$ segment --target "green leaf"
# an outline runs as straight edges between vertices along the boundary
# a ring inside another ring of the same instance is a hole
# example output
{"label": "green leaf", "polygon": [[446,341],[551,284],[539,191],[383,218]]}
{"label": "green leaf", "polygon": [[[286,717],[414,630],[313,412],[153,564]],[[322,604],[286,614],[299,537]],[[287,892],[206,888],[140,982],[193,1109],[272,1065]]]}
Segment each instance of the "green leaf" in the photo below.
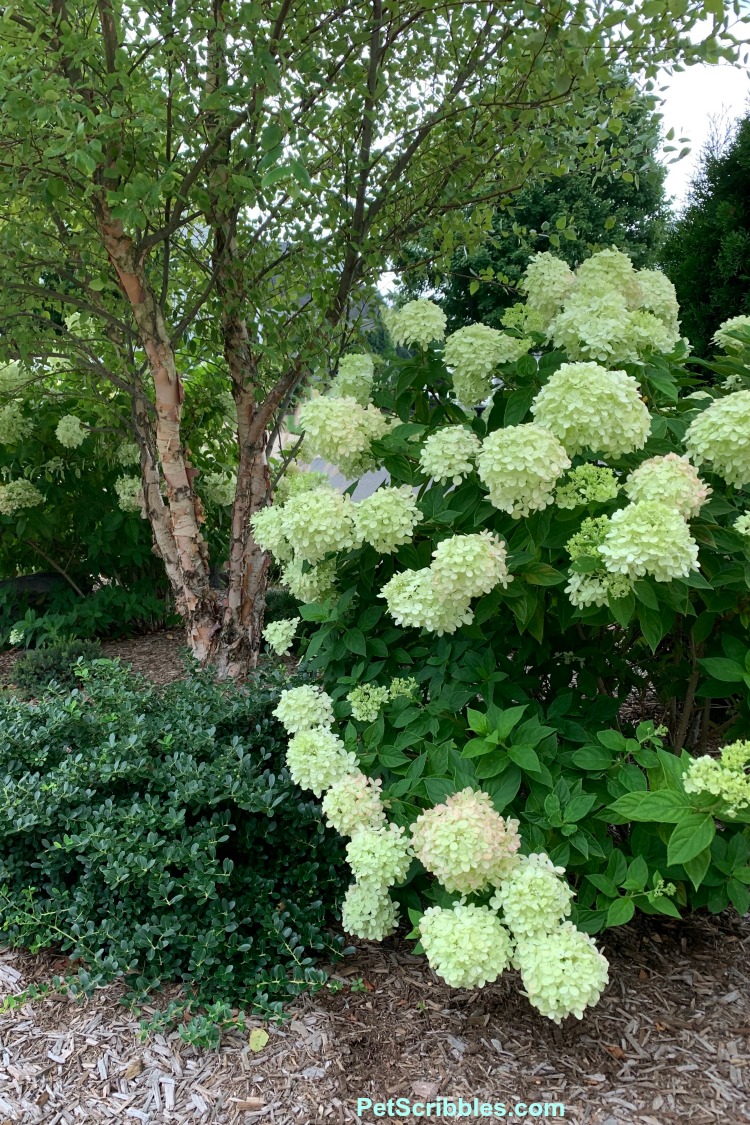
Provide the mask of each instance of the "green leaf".
{"label": "green leaf", "polygon": [[625,897],[620,897],[613,902],[610,906],[607,915],[607,927],[614,927],[628,923],[633,918],[635,911],[635,907],[632,899]]}
{"label": "green leaf", "polygon": [[453,795],[456,791],[456,786],[453,780],[446,778],[429,778],[424,778],[423,783],[430,801],[435,805],[444,803],[447,797]]}
{"label": "green leaf", "polygon": [[346,631],[344,635],[344,641],[348,650],[356,654],[365,656],[367,653],[367,646],[365,637],[360,629],[355,628]]}
{"label": "green leaf", "polygon": [[527,413],[535,394],[535,389],[532,387],[514,391],[507,400],[503,422],[504,427],[514,426],[522,422]]}
{"label": "green leaf", "polygon": [[472,739],[466,743],[461,753],[461,758],[470,759],[480,757],[496,750],[496,745],[483,739]]}
{"label": "green leaf", "polygon": [[683,862],[685,870],[696,891],[699,888],[711,862],[711,848],[707,847],[691,859]]}
{"label": "green leaf", "polygon": [[647,823],[657,822],[678,824],[687,819],[691,819],[695,814],[685,795],[670,789],[660,789],[662,790],[629,792],[621,796],[609,806],[611,810],[634,821]]}
{"label": "green leaf", "polygon": [[572,797],[568,803],[563,805],[563,814],[565,822],[569,824],[577,822],[586,816],[596,802],[597,798],[592,794],[582,794]]}
{"label": "green leaf", "polygon": [[643,855],[638,855],[630,864],[627,869],[627,874],[621,885],[626,890],[639,891],[643,891],[646,885],[649,873],[648,865]]}
{"label": "green leaf", "polygon": [[610,767],[614,760],[612,753],[607,749],[593,745],[587,745],[578,750],[573,753],[572,758],[573,763],[580,768],[593,771],[604,770]]}
{"label": "green leaf", "polygon": [[633,615],[636,604],[635,598],[633,594],[628,594],[622,598],[610,598],[608,603],[610,611],[615,620],[624,628],[628,625]]}
{"label": "green leaf", "polygon": [[501,712],[499,716],[494,719],[494,731],[500,741],[504,741],[510,734],[513,729],[521,719],[527,709],[527,705],[520,705],[514,707],[508,708]]}
{"label": "green leaf", "polygon": [[600,743],[609,749],[618,752],[624,752],[627,748],[627,740],[619,731],[613,730],[599,731],[596,736]]}
{"label": "green leaf", "polygon": [[532,745],[526,744],[520,744],[518,745],[509,747],[508,752],[509,758],[525,771],[538,772],[540,768],[540,764],[539,759]]}
{"label": "green leaf", "polygon": [[[715,834],[715,825],[713,817],[707,814],[695,814],[676,825],[669,839],[667,852],[669,865],[680,864],[695,858],[700,852],[709,847]],[[663,791],[665,794],[672,791]]]}
{"label": "green leaf", "polygon": [[467,708],[467,717],[469,728],[477,734],[486,735],[490,731],[488,716],[484,713],[471,708]]}
{"label": "green leaf", "polygon": [[545,587],[558,585],[563,583],[567,580],[565,574],[549,565],[541,562],[530,562],[518,573],[518,577],[531,584]]}
{"label": "green leaf", "polygon": [[723,682],[734,683],[742,683],[744,679],[745,669],[733,660],[722,657],[712,657],[699,660],[699,662],[713,678]]}
{"label": "green leaf", "polygon": [[638,610],[638,619],[644,636],[651,649],[652,653],[655,653],[666,631],[661,615],[657,610],[653,610],[642,604]]}
{"label": "green leaf", "polygon": [[509,803],[515,799],[520,788],[522,780],[521,770],[516,765],[510,765],[500,777],[486,781],[482,788],[491,796],[495,810],[500,813],[506,808]]}

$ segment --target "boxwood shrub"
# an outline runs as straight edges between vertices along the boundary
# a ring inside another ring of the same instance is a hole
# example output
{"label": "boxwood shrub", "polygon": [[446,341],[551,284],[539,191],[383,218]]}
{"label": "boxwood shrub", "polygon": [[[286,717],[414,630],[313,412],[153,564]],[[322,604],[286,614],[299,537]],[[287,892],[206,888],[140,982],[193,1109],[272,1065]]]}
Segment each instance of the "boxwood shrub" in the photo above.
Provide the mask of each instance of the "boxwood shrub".
{"label": "boxwood shrub", "polygon": [[342,889],[342,842],[322,824],[319,807],[292,784],[283,762],[283,732],[271,714],[283,673],[271,673],[247,687],[217,684],[201,673],[159,691],[111,661],[98,660],[83,669],[83,686],[67,693],[54,689],[32,704],[8,694],[0,697],[0,938],[29,950],[58,947],[80,963],[82,977],[88,985],[123,974],[139,991],[164,981],[184,981],[197,998],[277,1009],[283,997],[322,979],[315,956],[331,957],[342,945],[328,927]]}

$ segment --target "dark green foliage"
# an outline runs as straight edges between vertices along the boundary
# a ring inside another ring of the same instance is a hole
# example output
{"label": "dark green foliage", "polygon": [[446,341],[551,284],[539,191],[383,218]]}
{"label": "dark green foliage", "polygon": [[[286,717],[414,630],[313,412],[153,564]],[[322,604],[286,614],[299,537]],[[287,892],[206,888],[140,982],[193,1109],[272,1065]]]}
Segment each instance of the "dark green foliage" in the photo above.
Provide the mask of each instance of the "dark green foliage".
{"label": "dark green foliage", "polygon": [[62,640],[44,647],[28,651],[15,662],[13,670],[13,681],[19,691],[31,696],[38,695],[52,681],[64,688],[70,688],[81,682],[81,666],[76,666],[78,660],[91,661],[101,657],[101,647],[97,642],[81,640]]}
{"label": "dark green foliage", "polygon": [[65,697],[52,693],[33,705],[7,697],[0,699],[0,929],[4,941],[33,949],[57,945],[83,963],[83,979],[90,984],[123,973],[139,991],[162,980],[184,980],[201,1001],[229,999],[265,1009],[321,978],[311,959],[322,950],[328,960],[341,944],[326,933],[326,923],[342,889],[343,855],[339,838],[322,826],[319,804],[300,795],[283,765],[284,733],[271,715],[282,679],[272,675],[245,688],[217,684],[203,673],[159,691],[151,689],[110,661],[97,661],[86,670],[84,688]]}
{"label": "dark green foliage", "polygon": [[47,644],[57,639],[73,636],[80,638],[116,637],[151,631],[160,627],[179,624],[180,618],[174,612],[168,592],[148,577],[132,580],[127,588],[117,584],[104,586],[82,597],[65,584],[42,599],[30,599],[22,592],[15,592],[9,585],[0,590],[0,649],[10,644],[29,647]]}
{"label": "dark green foliage", "polygon": [[[574,267],[596,250],[613,245],[630,255],[637,269],[654,266],[664,236],[668,214],[664,191],[665,170],[656,157],[660,141],[659,123],[646,99],[634,103],[616,140],[609,136],[604,147],[614,144],[638,154],[637,176],[597,175],[592,167],[579,168],[546,183],[528,183],[512,196],[507,205],[495,212],[492,230],[482,245],[472,252],[462,249],[453,254],[449,275],[443,280],[418,270],[407,276],[406,293],[417,296],[425,286],[439,284],[439,302],[448,316],[450,331],[477,320],[499,329],[504,309],[523,298],[517,286],[533,252],[550,250]],[[419,260],[419,249],[412,254]]]}
{"label": "dark green foliage", "polygon": [[712,354],[711,337],[722,322],[733,316],[750,314],[750,117],[745,117],[730,142],[706,152],[686,210],[672,228],[661,255],[665,270],[674,283],[681,308],[681,325],[697,355],[707,357]]}
{"label": "dark green foliage", "polygon": [[299,616],[300,604],[296,598],[286,589],[270,587],[267,592],[264,619],[266,624],[276,621]]}

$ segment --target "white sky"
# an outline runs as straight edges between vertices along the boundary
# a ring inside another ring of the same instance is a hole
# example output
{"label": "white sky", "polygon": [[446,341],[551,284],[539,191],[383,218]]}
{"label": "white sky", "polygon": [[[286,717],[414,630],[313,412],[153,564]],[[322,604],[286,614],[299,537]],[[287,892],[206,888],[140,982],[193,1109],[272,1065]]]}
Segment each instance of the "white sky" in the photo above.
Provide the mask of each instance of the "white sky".
{"label": "white sky", "polygon": [[665,90],[659,91],[664,103],[662,107],[664,132],[674,127],[677,152],[665,155],[664,160],[672,159],[682,147],[678,142],[680,137],[689,137],[690,153],[680,161],[668,167],[666,190],[678,210],[683,202],[702,149],[710,135],[712,120],[722,119],[728,123],[744,115],[750,108],[750,70],[723,64],[710,65],[703,64],[693,66],[664,80]]}

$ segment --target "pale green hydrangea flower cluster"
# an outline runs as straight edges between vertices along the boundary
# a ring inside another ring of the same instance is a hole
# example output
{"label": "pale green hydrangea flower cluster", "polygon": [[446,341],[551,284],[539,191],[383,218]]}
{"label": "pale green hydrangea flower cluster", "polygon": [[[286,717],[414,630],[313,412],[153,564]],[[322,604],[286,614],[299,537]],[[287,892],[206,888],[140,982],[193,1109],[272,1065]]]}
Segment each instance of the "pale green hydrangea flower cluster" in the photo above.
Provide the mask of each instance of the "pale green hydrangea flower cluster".
{"label": "pale green hydrangea flower cluster", "polygon": [[547,933],[535,934],[517,942],[513,956],[513,963],[520,971],[523,984],[530,1003],[546,1017],[559,1024],[570,1013],[580,1019],[585,1009],[598,1001],[608,982],[608,961],[598,950],[592,938],[580,931],[569,921]]}
{"label": "pale green hydrangea flower cluster", "polygon": [[415,699],[419,691],[419,686],[417,680],[413,677],[396,677],[391,681],[389,690],[391,700],[400,697]]}
{"label": "pale green hydrangea flower cluster", "polygon": [[534,422],[495,430],[485,438],[477,458],[479,478],[488,490],[490,503],[517,519],[528,515],[533,511],[542,510],[553,502],[555,486],[559,478],[572,464],[563,444],[549,431]]}
{"label": "pale green hydrangea flower cluster", "polygon": [[[592,572],[586,573],[571,572],[565,590],[572,604],[579,608],[586,608],[591,605],[601,606],[608,605],[610,598],[615,599],[624,597],[632,591],[633,581],[628,576],[608,573],[602,563],[601,567]],[[609,526],[609,519],[605,516],[585,518],[578,531],[566,542],[566,550],[573,562],[582,557],[599,558],[599,549],[605,539]]]}
{"label": "pale green hydrangea flower cluster", "polygon": [[608,571],[613,574],[623,574],[632,580],[649,575],[659,582],[670,582],[674,579],[686,577],[693,571],[698,569],[698,547],[678,509],[654,500],[641,500],[617,511],[610,517],[609,526],[603,542],[598,549]]}
{"label": "pale green hydrangea flower cluster", "polygon": [[345,931],[370,940],[382,940],[396,928],[398,910],[388,895],[389,886],[404,879],[411,862],[411,849],[403,828],[387,824],[381,797],[381,783],[368,778],[359,769],[356,756],[332,729],[334,719],[332,700],[324,691],[310,684],[282,691],[274,713],[290,735],[286,759],[293,782],[320,797],[323,793],[323,811],[330,825],[342,834],[350,837],[346,856],[356,880],[349,889],[342,908],[342,921]]}
{"label": "pale green hydrangea flower cluster", "polygon": [[303,789],[310,789],[319,799],[324,792],[358,767],[355,753],[346,750],[344,741],[328,727],[317,726],[302,730],[292,736],[287,745],[286,760],[292,780]]}
{"label": "pale green hydrangea flower cluster", "polygon": [[20,403],[12,402],[0,408],[0,445],[14,446],[32,433],[34,428],[34,421],[24,416]]}
{"label": "pale green hydrangea flower cluster", "polygon": [[645,269],[637,272],[636,276],[638,299],[639,306],[659,318],[674,335],[679,335],[679,306],[674,286],[667,276],[659,270]]}
{"label": "pale green hydrangea flower cluster", "polygon": [[545,854],[535,854],[521,856],[517,864],[496,891],[489,904],[496,910],[502,911],[505,923],[518,941],[541,934],[551,932],[559,926],[570,913],[574,893],[562,875],[565,869],[555,867]]}
{"label": "pale green hydrangea flower cluster", "polygon": [[9,395],[18,392],[23,386],[29,382],[33,376],[23,370],[20,364],[16,360],[9,363],[0,363],[0,394]]}
{"label": "pale green hydrangea flower cluster", "polygon": [[507,328],[517,331],[523,336],[527,336],[531,334],[545,335],[546,327],[548,322],[540,311],[531,308],[528,303],[518,302],[504,310],[501,316],[501,323]]}
{"label": "pale green hydrangea flower cluster", "polygon": [[387,311],[384,315],[384,321],[393,342],[396,346],[417,345],[425,348],[431,343],[444,340],[447,319],[442,309],[432,301],[420,298],[409,302],[398,309]]}
{"label": "pale green hydrangea flower cluster", "polygon": [[25,479],[17,479],[5,484],[0,484],[0,515],[9,516],[22,509],[39,506],[44,503],[44,496],[31,482]]}
{"label": "pale green hydrangea flower cluster", "polygon": [[236,476],[232,474],[217,472],[207,474],[200,479],[200,489],[205,499],[210,503],[224,507],[232,505],[234,501],[236,486]]}
{"label": "pale green hydrangea flower cluster", "polygon": [[60,443],[67,448],[73,449],[77,448],[81,445],[88,435],[88,431],[79,418],[73,415],[65,415],[58,423],[55,431],[57,439]]}
{"label": "pale green hydrangea flower cluster", "polygon": [[335,397],[353,398],[360,406],[365,407],[369,404],[371,396],[374,377],[374,361],[371,355],[364,353],[350,353],[339,358],[337,373],[331,384],[331,394]]}
{"label": "pale green hydrangea flower cluster", "polygon": [[457,330],[445,340],[444,361],[451,374],[454,391],[459,402],[466,406],[476,406],[485,400],[492,392],[491,374],[499,364],[514,362],[529,350],[532,343],[531,339],[520,339],[480,323],[475,323]]}
{"label": "pale green hydrangea flower cluster", "polygon": [[115,454],[115,459],[119,465],[125,468],[132,466],[140,465],[140,454],[139,449],[136,443],[126,441],[119,444]]}
{"label": "pale green hydrangea flower cluster", "polygon": [[[295,556],[312,564],[319,562],[328,554],[348,550],[360,544],[359,536],[357,532],[352,503],[349,497],[330,487],[292,496],[281,509],[281,526],[286,541]],[[254,515],[252,522],[257,535],[257,521]]]}
{"label": "pale green hydrangea flower cluster", "polygon": [[290,651],[295,635],[301,619],[296,617],[273,621],[265,627],[262,635],[268,646],[278,655],[284,655]]}
{"label": "pale green hydrangea flower cluster", "polygon": [[382,707],[390,699],[390,692],[388,687],[374,684],[363,684],[356,687],[345,696],[351,707],[352,716],[355,720],[367,723],[372,723],[377,719]]}
{"label": "pale green hydrangea flower cluster", "polygon": [[421,917],[419,925],[420,941],[432,969],[453,988],[476,988],[495,981],[511,963],[512,947],[510,936],[495,913],[486,906],[460,903],[450,908],[435,906],[428,908]]}
{"label": "pale green hydrangea flower cluster", "polygon": [[475,459],[480,449],[480,439],[464,425],[446,426],[427,437],[420,451],[420,467],[425,475],[439,483],[450,483],[458,486],[464,478],[473,471]]}
{"label": "pale green hydrangea flower cluster", "polygon": [[727,805],[727,815],[731,818],[736,816],[738,811],[750,808],[750,741],[744,740],[730,744],[722,748],[718,759],[707,755],[694,759],[683,777],[685,791],[689,793],[708,793],[721,799]]}
{"label": "pale green hydrangea flower cluster", "polygon": [[371,450],[372,442],[384,436],[390,424],[388,418],[373,406],[362,406],[354,397],[337,397],[319,396],[306,403],[299,411],[299,422],[305,434],[305,448],[311,457],[318,457],[339,468],[344,476],[357,477],[377,465]]}
{"label": "pale green hydrangea flower cluster", "polygon": [[117,478],[114,485],[118,500],[118,505],[124,512],[142,512],[144,503],[141,478],[125,476]]}
{"label": "pale green hydrangea flower cluster", "polygon": [[336,583],[336,559],[329,559],[304,569],[306,565],[303,559],[294,559],[286,566],[282,568],[281,579],[296,599],[304,603],[311,603],[325,600],[335,589]]}
{"label": "pale green hydrangea flower cluster", "polygon": [[565,263],[548,253],[537,255],[529,264],[522,285],[528,295],[528,304],[543,315],[548,340],[565,349],[571,359],[585,361],[594,360],[608,365],[640,361],[648,351],[671,352],[679,340],[678,306],[673,286],[667,277],[652,270],[636,271],[629,257],[615,248],[603,250],[584,261],[573,275]]}
{"label": "pale green hydrangea flower cluster", "polygon": [[644,447],[649,435],[652,418],[640,396],[638,382],[623,371],[608,370],[593,362],[581,363],[563,363],[540,390],[530,406],[535,422],[558,438],[570,457],[587,450],[613,457],[618,457]]}
{"label": "pale green hydrangea flower cluster", "polygon": [[486,531],[477,534],[454,536],[441,542],[433,553],[433,561],[430,567],[421,570],[399,572],[381,589],[380,596],[386,600],[389,612],[398,625],[423,629],[439,634],[455,632],[461,625],[470,623],[473,618],[470,602],[495,588],[499,583],[505,587],[512,579],[507,570],[505,545],[497,537]]}
{"label": "pale green hydrangea flower cluster", "polygon": [[508,572],[505,546],[498,537],[486,530],[479,533],[452,536],[440,542],[433,553],[433,561],[430,568],[436,590],[440,596],[450,600],[468,602],[492,591],[499,584],[505,588],[512,579]]}
{"label": "pale green hydrangea flower cluster", "polygon": [[699,476],[697,471],[687,458],[672,452],[663,456],[653,457],[641,463],[630,475],[623,486],[623,490],[631,501],[656,501],[675,508],[686,519],[696,516],[713,490]]}
{"label": "pale green hydrangea flower cluster", "polygon": [[365,940],[381,941],[396,930],[398,919],[398,906],[390,897],[386,889],[368,884],[354,882],[348,889],[342,905],[342,927],[346,932]]}
{"label": "pale green hydrangea flower cluster", "polygon": [[610,574],[603,571],[597,571],[593,573],[583,573],[571,572],[564,590],[572,604],[578,608],[586,608],[591,605],[602,606],[609,605],[610,601],[624,598],[633,591],[633,580],[626,575]]}
{"label": "pale green hydrangea flower cluster", "polygon": [[473,609],[464,602],[454,602],[442,600],[435,587],[431,569],[425,568],[420,570],[406,571],[395,574],[380,591],[380,596],[384,598],[391,616],[397,624],[405,628],[423,628],[438,635],[454,633],[461,625],[472,623]]}
{"label": "pale green hydrangea flower cluster", "polygon": [[506,820],[496,812],[487,793],[467,788],[448,797],[445,802],[424,811],[411,826],[412,846],[415,855],[449,892],[468,894],[499,884],[510,872],[517,861],[516,853],[520,846],[517,820]]}
{"label": "pale green hydrangea flower cluster", "polygon": [[289,465],[284,473],[275,490],[274,498],[275,504],[282,505],[292,496],[301,493],[313,491],[320,488],[328,487],[329,483],[327,473],[303,469],[295,465]]}
{"label": "pale green hydrangea flower cluster", "polygon": [[750,339],[750,315],[740,315],[728,319],[723,322],[712,338],[714,342],[726,352],[739,352],[749,345],[740,338],[735,333]]}
{"label": "pale green hydrangea flower cluster", "polygon": [[355,524],[359,539],[369,544],[381,554],[392,554],[402,545],[411,542],[415,526],[423,517],[417,506],[416,496],[411,488],[407,485],[402,487],[380,488],[354,506]]}
{"label": "pale green hydrangea flower cluster", "polygon": [[609,468],[589,463],[585,463],[570,470],[555,490],[555,503],[559,508],[568,509],[595,503],[604,503],[618,497],[619,487],[616,474]]}
{"label": "pale green hydrangea flower cluster", "polygon": [[536,254],[531,258],[520,284],[520,288],[526,295],[526,308],[538,314],[541,319],[542,330],[546,331],[550,323],[559,312],[574,287],[575,276],[566,263],[549,252],[545,251]]}
{"label": "pale green hydrangea flower cluster", "polygon": [[734,521],[733,526],[734,530],[739,534],[746,536],[750,536],[750,511],[745,511]]}
{"label": "pale green hydrangea flower cluster", "polygon": [[346,849],[347,860],[357,882],[386,888],[405,879],[411,863],[412,853],[409,840],[402,826],[391,823],[386,825],[359,825],[352,834]]}
{"label": "pale green hydrangea flower cluster", "polygon": [[386,816],[381,794],[382,782],[368,777],[359,770],[347,775],[331,787],[324,796],[322,804],[323,811],[329,824],[342,836],[351,836],[361,826],[376,828],[385,824]]}
{"label": "pale green hydrangea flower cluster", "polygon": [[279,701],[273,713],[288,733],[292,734],[318,727],[332,726],[334,718],[333,713],[333,701],[327,693],[318,688],[308,684],[282,691]]}
{"label": "pale green hydrangea flower cluster", "polygon": [[685,447],[692,461],[698,465],[705,463],[728,483],[739,488],[750,483],[750,391],[739,391],[714,401],[691,422],[684,439]]}

